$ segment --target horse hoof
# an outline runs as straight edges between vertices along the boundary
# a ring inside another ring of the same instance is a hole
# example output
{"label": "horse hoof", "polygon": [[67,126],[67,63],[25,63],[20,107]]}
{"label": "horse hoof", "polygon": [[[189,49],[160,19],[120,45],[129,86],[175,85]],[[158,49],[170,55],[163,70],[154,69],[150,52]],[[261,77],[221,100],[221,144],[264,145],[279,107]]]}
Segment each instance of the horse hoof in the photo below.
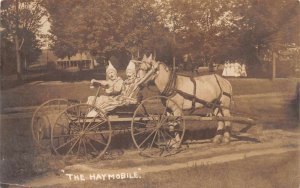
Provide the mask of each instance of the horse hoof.
{"label": "horse hoof", "polygon": [[229,132],[225,132],[224,135],[223,139],[223,143],[228,144],[232,141],[231,140],[230,133]]}
{"label": "horse hoof", "polygon": [[223,136],[221,135],[217,135],[213,138],[212,142],[215,144],[220,144],[222,141]]}

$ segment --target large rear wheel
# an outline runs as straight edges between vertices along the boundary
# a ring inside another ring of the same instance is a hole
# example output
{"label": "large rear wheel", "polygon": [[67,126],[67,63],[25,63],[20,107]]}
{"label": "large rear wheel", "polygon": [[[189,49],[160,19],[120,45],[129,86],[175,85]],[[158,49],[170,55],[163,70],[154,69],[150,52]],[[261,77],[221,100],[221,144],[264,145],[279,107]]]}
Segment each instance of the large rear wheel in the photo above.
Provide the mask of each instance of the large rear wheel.
{"label": "large rear wheel", "polygon": [[[163,157],[175,154],[179,152],[185,131],[185,122],[182,116],[182,112],[176,102],[166,97],[162,96],[157,96],[155,97],[151,97],[142,101],[138,106],[134,113],[133,118],[131,124],[131,133],[133,141],[142,156],[153,157]],[[177,114],[181,114],[179,115],[175,116],[171,109],[177,109]]]}
{"label": "large rear wheel", "polygon": [[31,128],[33,139],[36,145],[42,148],[48,148],[51,146],[50,141],[51,129],[52,125],[57,117],[62,111],[68,107],[70,103],[69,103],[67,99],[52,99],[45,102],[37,108],[33,114],[31,122]]}
{"label": "large rear wheel", "polygon": [[51,141],[53,149],[56,153],[60,155],[73,157],[77,158],[92,159],[99,158],[104,155],[109,146],[111,141],[112,131],[110,122],[105,113],[96,107],[88,104],[77,104],[69,107],[62,112],[58,117],[52,128],[51,137]]}

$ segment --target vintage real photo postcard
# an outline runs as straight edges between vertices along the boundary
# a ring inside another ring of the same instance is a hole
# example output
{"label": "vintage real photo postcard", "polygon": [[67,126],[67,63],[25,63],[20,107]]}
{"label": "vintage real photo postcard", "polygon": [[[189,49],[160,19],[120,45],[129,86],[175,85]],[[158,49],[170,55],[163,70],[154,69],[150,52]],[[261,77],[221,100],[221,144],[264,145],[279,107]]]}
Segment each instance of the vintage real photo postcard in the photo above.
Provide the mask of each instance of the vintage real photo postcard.
{"label": "vintage real photo postcard", "polygon": [[0,30],[1,36],[0,150],[0,187],[179,187],[228,188],[259,187],[300,187],[300,161],[299,154],[300,128],[300,0],[294,0],[7,0],[1,0]]}

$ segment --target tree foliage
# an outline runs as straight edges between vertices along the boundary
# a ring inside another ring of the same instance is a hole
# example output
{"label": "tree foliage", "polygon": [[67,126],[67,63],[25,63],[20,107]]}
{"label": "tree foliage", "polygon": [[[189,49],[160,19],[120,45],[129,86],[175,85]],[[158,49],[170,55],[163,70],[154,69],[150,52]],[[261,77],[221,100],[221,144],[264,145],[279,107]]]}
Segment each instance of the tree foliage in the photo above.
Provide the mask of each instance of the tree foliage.
{"label": "tree foliage", "polygon": [[157,56],[170,62],[173,56],[181,56],[188,53],[192,55],[194,60],[204,63],[216,62],[221,63],[229,59],[242,59],[249,63],[259,62],[258,53],[260,47],[276,48],[282,44],[294,42],[299,36],[299,29],[297,22],[299,18],[299,2],[294,0],[196,0],[167,0],[163,1],[153,0],[75,0],[69,1],[45,0],[45,6],[50,16],[53,48],[60,57],[83,51],[88,51],[94,55],[101,57],[108,57],[114,54],[124,52],[135,55],[139,52],[156,52]]}
{"label": "tree foliage", "polygon": [[149,40],[149,37],[154,30],[154,23],[156,23],[156,14],[155,9],[151,8],[154,1],[130,0],[92,0],[84,1],[80,0],[70,1],[63,1],[58,4],[61,6],[57,6],[58,1],[53,0],[49,0],[44,4],[50,14],[52,41],[53,39],[53,47],[57,55],[61,57],[68,55],[71,55],[77,52],[88,51],[93,54],[102,57],[109,56],[114,53],[124,51],[131,53],[136,53],[138,49],[144,47],[144,41]]}
{"label": "tree foliage", "polygon": [[16,0],[2,0],[1,3],[1,27],[3,27],[3,31],[1,31],[1,43],[4,43],[5,48],[1,48],[1,53],[5,55],[5,59],[3,56],[1,59],[2,68],[5,69],[6,65],[8,67],[15,62],[15,49],[10,46],[15,43],[13,36],[18,35],[21,40],[21,54],[22,62],[27,61],[27,63],[33,62],[37,59],[41,52],[41,43],[38,37],[42,25],[41,21],[42,17],[46,15],[46,13],[41,4],[43,2],[40,0],[18,0],[19,10],[17,15],[16,8]]}

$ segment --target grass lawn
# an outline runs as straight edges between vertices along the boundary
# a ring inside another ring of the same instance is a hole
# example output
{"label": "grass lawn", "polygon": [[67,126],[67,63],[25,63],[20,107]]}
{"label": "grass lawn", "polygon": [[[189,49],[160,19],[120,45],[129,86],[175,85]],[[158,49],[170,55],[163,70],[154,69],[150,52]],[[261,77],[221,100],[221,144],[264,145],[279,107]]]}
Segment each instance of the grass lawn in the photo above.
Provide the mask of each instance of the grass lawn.
{"label": "grass lawn", "polygon": [[[34,82],[28,83],[9,89],[1,90],[1,108],[24,106],[33,106],[41,104],[47,100],[55,98],[60,98],[75,99],[84,102],[86,101],[88,96],[94,95],[96,93],[96,89],[89,89],[89,81],[71,82],[67,82],[53,81],[51,82]],[[232,83],[234,95],[240,95],[255,94],[275,92],[293,94],[295,94],[296,90],[296,86],[300,79],[280,79],[273,81],[266,79],[253,79],[231,78],[228,80]],[[156,89],[153,85],[149,91],[146,87],[143,91],[144,98],[158,94]]]}

